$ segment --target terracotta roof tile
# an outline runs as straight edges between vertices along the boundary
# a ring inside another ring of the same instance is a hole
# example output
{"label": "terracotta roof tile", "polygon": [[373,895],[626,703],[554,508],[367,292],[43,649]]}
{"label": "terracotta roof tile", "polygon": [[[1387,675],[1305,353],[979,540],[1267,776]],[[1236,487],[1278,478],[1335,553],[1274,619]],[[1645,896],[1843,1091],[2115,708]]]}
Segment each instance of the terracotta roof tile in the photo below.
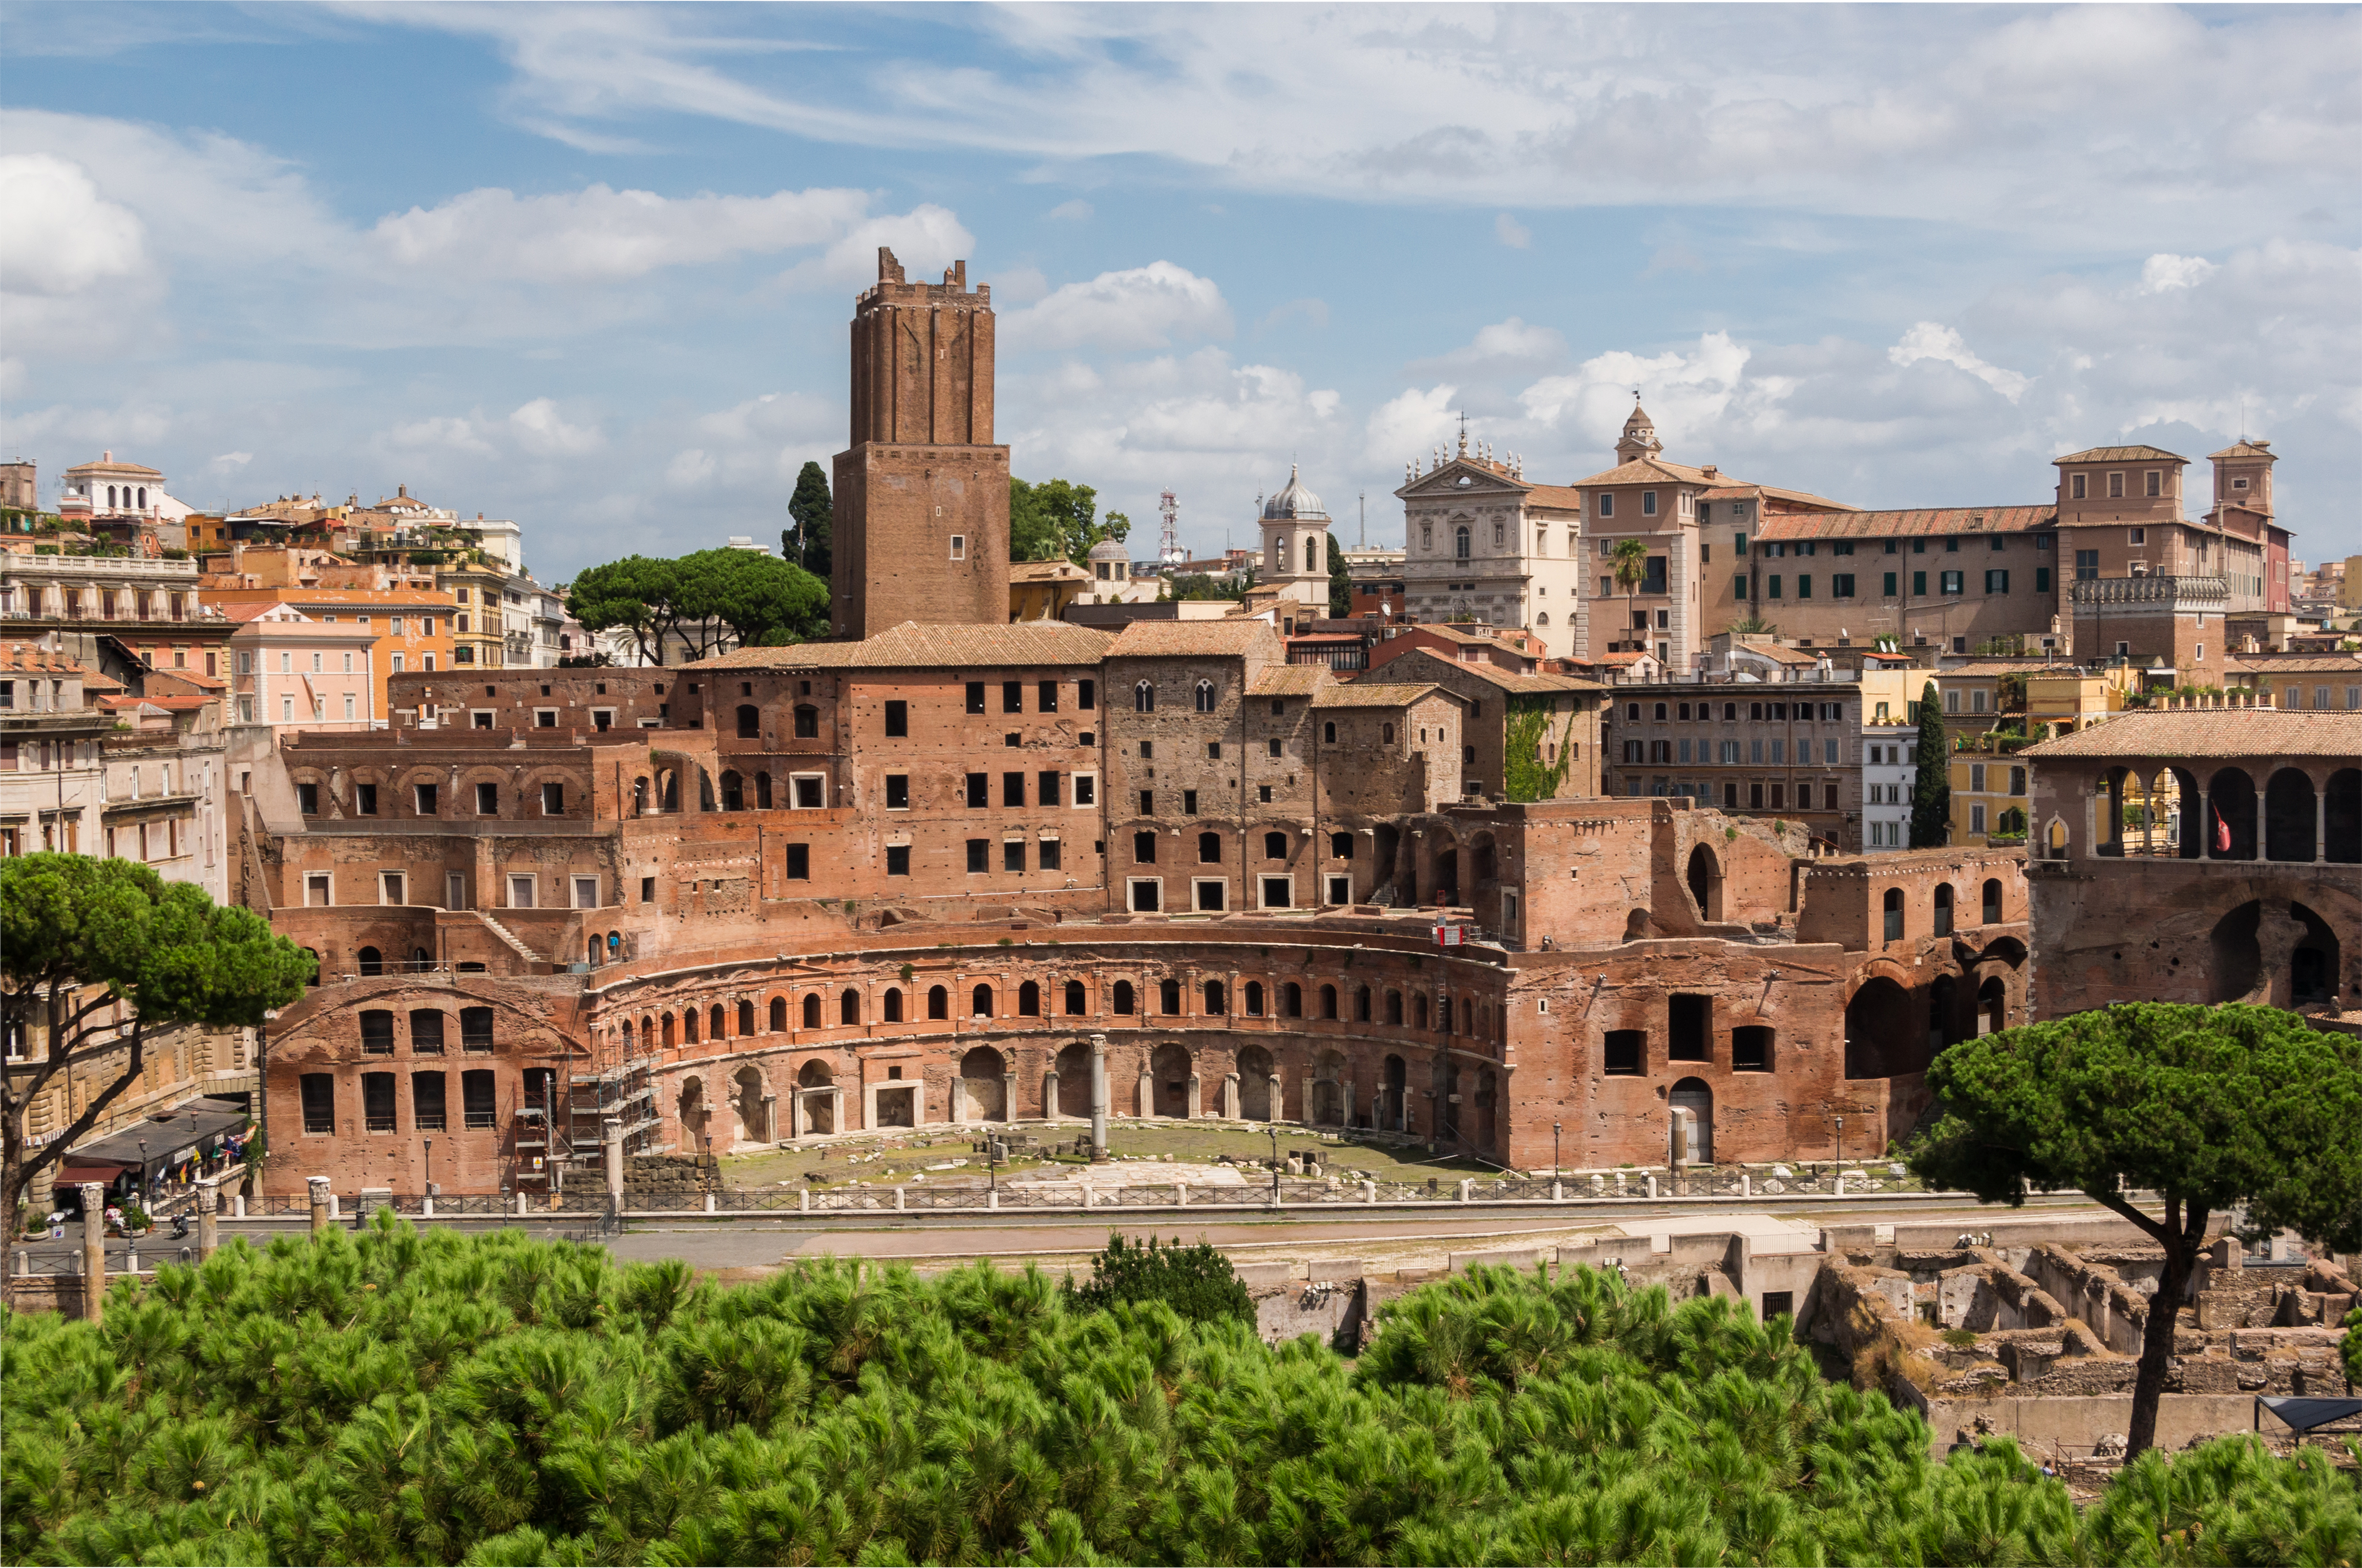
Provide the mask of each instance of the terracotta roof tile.
{"label": "terracotta roof tile", "polygon": [[2019,533],[2050,525],[2056,522],[2056,506],[2046,503],[2035,505],[1978,506],[1845,513],[1827,515],[1766,514],[1755,535],[1764,541],[1831,538],[1873,538],[1899,536]]}
{"label": "terracotta roof tile", "polygon": [[1253,617],[1218,620],[1134,621],[1106,648],[1107,658],[1139,657],[1242,656],[1267,639],[1275,646],[1279,636],[1267,622]]}
{"label": "terracotta roof tile", "polygon": [[1412,683],[1356,681],[1333,685],[1323,689],[1314,699],[1311,706],[1323,709],[1361,707],[1395,708],[1406,706],[1429,693],[1442,690],[1433,683]]}
{"label": "terracotta roof tile", "polygon": [[1333,683],[1333,673],[1326,665],[1272,665],[1263,669],[1248,688],[1247,696],[1265,698],[1311,695],[1326,684]]}
{"label": "terracotta roof tile", "polygon": [[2150,446],[2136,445],[2092,448],[2053,459],[2054,465],[2070,463],[2160,460],[2179,463],[2188,461],[2180,456]]}
{"label": "terracotta roof tile", "polygon": [[2269,451],[2268,446],[2243,439],[2233,446],[2209,455],[2210,460],[2255,458],[2270,458],[2276,459],[2277,454]]}
{"label": "terracotta roof tile", "polygon": [[2362,674],[2362,657],[2349,654],[2322,654],[2318,655],[2262,656],[2233,656],[2228,662],[2231,668],[2268,678],[2286,674]]}
{"label": "terracotta roof tile", "polygon": [[811,643],[785,647],[741,648],[731,653],[678,667],[683,669],[719,668],[813,669],[822,668],[995,668],[1051,665],[1095,664],[1108,655],[1109,639],[1106,633],[1062,622],[1032,622],[1005,624],[922,624],[906,622],[873,637],[855,642]]}
{"label": "terracotta roof tile", "polygon": [[1566,691],[1571,692],[1591,692],[1607,690],[1603,684],[1577,677],[1546,672],[1519,675],[1486,662],[1468,662],[1448,659],[1429,649],[1412,649],[1380,668],[1390,672],[1400,660],[1423,657],[1456,673],[1472,677],[1509,692]]}
{"label": "terracotta roof tile", "polygon": [[2138,710],[2091,723],[2074,733],[2029,746],[2018,755],[2040,759],[2089,757],[2198,758],[2268,758],[2303,756],[2350,758],[2362,765],[2362,712],[2336,712],[2238,707],[2211,707],[2195,709]]}

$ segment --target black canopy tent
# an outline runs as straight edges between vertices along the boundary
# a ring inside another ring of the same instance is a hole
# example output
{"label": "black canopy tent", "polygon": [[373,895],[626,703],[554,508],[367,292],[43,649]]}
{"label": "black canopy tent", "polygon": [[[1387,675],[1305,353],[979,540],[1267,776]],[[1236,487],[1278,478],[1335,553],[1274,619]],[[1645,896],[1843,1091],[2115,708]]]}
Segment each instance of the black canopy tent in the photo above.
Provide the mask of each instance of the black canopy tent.
{"label": "black canopy tent", "polygon": [[2258,1396],[2256,1401],[2255,1428],[2259,1431],[2261,1416],[2267,1409],[2296,1433],[2304,1433],[2338,1421],[2362,1416],[2362,1397],[2283,1397]]}

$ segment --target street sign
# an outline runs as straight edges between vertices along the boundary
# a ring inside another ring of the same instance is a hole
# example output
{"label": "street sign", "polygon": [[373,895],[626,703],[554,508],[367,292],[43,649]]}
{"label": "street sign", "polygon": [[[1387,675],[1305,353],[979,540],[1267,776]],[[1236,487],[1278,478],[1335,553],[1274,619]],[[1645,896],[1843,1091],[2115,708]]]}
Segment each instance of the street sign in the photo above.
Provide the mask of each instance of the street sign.
{"label": "street sign", "polygon": [[1453,946],[1464,944],[1468,928],[1464,926],[1446,924],[1434,927],[1435,940],[1440,946]]}

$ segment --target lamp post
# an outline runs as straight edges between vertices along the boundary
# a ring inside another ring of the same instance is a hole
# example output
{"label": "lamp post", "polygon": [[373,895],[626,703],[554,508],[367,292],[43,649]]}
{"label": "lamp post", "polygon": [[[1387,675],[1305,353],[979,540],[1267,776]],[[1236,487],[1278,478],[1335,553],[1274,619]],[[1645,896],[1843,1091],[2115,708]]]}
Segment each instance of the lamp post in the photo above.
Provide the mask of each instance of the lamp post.
{"label": "lamp post", "polygon": [[988,1134],[987,1146],[988,1181],[988,1190],[997,1193],[997,1162],[999,1145],[997,1140]]}
{"label": "lamp post", "polygon": [[1562,1165],[1560,1146],[1562,1125],[1559,1121],[1553,1121],[1553,1176],[1554,1181],[1560,1176]]}
{"label": "lamp post", "polygon": [[1835,1133],[1837,1154],[1837,1164],[1842,1166],[1842,1134],[1844,1124],[1844,1118],[1840,1115],[1834,1118]]}
{"label": "lamp post", "polygon": [[431,1197],[435,1191],[431,1177],[431,1158],[432,1138],[422,1139],[425,1157],[425,1171],[424,1176],[425,1192],[423,1196]]}
{"label": "lamp post", "polygon": [[1279,1159],[1276,1143],[1276,1124],[1267,1124],[1266,1131],[1272,1143],[1272,1194],[1275,1204],[1277,1203],[1279,1193]]}
{"label": "lamp post", "polygon": [[138,1139],[138,1145],[140,1154],[140,1162],[138,1185],[138,1190],[139,1205],[143,1209],[148,1209],[150,1196],[147,1159],[148,1145],[146,1139]]}

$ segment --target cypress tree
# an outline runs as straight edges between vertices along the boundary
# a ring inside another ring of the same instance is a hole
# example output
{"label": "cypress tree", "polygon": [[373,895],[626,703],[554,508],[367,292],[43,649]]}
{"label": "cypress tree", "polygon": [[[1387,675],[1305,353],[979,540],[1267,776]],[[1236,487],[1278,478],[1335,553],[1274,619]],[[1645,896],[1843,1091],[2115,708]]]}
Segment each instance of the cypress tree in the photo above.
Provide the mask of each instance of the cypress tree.
{"label": "cypress tree", "polygon": [[833,504],[827,477],[817,461],[807,460],[800,470],[788,507],[794,527],[782,533],[782,554],[824,581],[831,576]]}
{"label": "cypress tree", "polygon": [[1910,830],[1911,848],[1940,846],[1947,842],[1949,812],[1948,749],[1937,687],[1932,680],[1926,682],[1918,706],[1919,734],[1915,754],[1915,774]]}
{"label": "cypress tree", "polygon": [[1329,575],[1329,613],[1332,618],[1344,619],[1352,613],[1352,585],[1350,572],[1343,553],[1333,533],[1327,536],[1327,560]]}

